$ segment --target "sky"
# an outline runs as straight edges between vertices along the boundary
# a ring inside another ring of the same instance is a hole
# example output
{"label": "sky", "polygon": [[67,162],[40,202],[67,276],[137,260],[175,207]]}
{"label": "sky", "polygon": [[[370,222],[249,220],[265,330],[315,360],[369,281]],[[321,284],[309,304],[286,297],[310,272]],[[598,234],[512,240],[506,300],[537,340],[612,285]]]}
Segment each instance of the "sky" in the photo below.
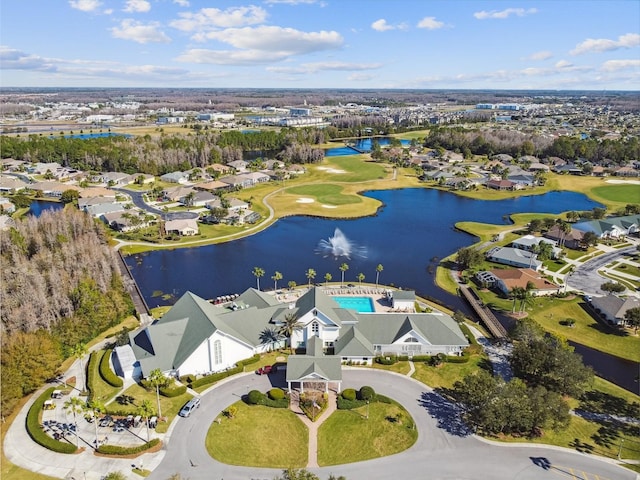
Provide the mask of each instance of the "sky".
{"label": "sky", "polygon": [[640,0],[494,0],[204,0],[2,0],[0,7],[0,87],[148,87],[235,88],[468,89],[640,90]]}

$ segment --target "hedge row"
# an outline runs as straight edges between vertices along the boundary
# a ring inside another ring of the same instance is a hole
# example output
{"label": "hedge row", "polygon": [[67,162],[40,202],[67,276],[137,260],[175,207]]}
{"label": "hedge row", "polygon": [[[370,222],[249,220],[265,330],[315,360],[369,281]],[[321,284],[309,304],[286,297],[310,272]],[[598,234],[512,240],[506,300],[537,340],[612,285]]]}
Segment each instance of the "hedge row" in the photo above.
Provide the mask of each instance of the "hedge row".
{"label": "hedge row", "polygon": [[[273,398],[257,390],[251,390],[248,394],[246,399],[247,403],[254,405],[262,405],[274,408],[289,408],[289,397],[284,396],[284,392],[280,389],[271,389],[274,390],[278,390],[282,392],[283,398]],[[272,394],[272,390],[268,393]],[[280,395],[274,395],[275,397]]]}
{"label": "hedge row", "polygon": [[107,349],[104,353],[100,361],[99,367],[99,371],[102,378],[105,382],[114,387],[119,388],[123,386],[123,379],[116,375],[111,369],[110,364],[110,360],[112,352],[112,349]]}
{"label": "hedge row", "polygon": [[182,386],[175,387],[171,386],[167,387],[161,387],[158,392],[165,397],[171,398],[179,396],[187,392],[187,385],[180,385]]}
{"label": "hedge row", "polygon": [[256,354],[251,357],[247,359],[242,360],[238,362],[238,365],[243,366],[244,366],[256,363],[260,360],[261,356],[258,354]]}
{"label": "hedge row", "polygon": [[51,398],[51,394],[55,389],[55,387],[51,387],[41,394],[33,403],[28,412],[26,419],[26,428],[29,435],[36,443],[48,449],[58,453],[73,454],[77,450],[76,446],[70,443],[62,442],[54,439],[44,432],[40,424],[39,415],[42,410],[45,401]]}
{"label": "hedge row", "polygon": [[155,438],[150,441],[142,445],[137,446],[133,447],[121,447],[121,446],[105,444],[98,447],[97,452],[102,454],[109,455],[130,455],[140,453],[145,451],[159,444],[160,440],[157,438]]}
{"label": "hedge row", "polygon": [[89,356],[89,360],[86,366],[86,389],[88,393],[87,398],[88,402],[92,401],[93,397],[93,392],[91,388],[96,380],[94,377],[95,362],[99,361],[97,357],[98,351],[92,351]]}
{"label": "hedge row", "polygon": [[214,383],[220,380],[233,375],[243,372],[244,367],[241,365],[225,371],[205,376],[193,381],[189,387],[194,388]]}

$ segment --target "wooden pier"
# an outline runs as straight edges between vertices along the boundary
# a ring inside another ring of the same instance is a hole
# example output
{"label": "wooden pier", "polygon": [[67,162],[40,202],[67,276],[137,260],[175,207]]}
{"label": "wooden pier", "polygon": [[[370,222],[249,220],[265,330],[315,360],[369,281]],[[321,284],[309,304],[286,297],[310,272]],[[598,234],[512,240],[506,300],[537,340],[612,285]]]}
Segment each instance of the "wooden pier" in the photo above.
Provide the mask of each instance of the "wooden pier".
{"label": "wooden pier", "polygon": [[505,339],[508,335],[506,330],[502,325],[488,307],[484,306],[473,290],[469,287],[465,285],[460,285],[460,291],[462,295],[468,302],[473,309],[495,339]]}
{"label": "wooden pier", "polygon": [[124,283],[126,289],[130,295],[139,318],[143,319],[143,315],[150,316],[150,311],[148,306],[142,295],[140,290],[127,265],[121,252],[117,251],[119,261],[118,263]]}

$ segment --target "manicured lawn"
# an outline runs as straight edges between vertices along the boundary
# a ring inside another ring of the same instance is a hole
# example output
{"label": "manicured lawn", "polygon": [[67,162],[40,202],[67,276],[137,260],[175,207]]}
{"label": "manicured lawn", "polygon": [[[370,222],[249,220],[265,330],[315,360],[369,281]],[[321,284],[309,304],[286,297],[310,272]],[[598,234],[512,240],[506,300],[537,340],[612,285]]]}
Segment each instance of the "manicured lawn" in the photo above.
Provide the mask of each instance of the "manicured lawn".
{"label": "manicured lawn", "polygon": [[103,380],[99,372],[99,367],[100,359],[105,351],[101,350],[95,354],[96,358],[92,366],[90,375],[92,379],[90,387],[93,395],[93,398],[105,403],[115,397],[120,390],[120,388],[112,386]]}
{"label": "manicured lawn", "polygon": [[362,155],[352,156],[328,157],[323,163],[323,167],[327,168],[331,168],[344,171],[346,173],[333,173],[331,178],[341,182],[359,182],[385,178],[388,174],[383,164],[370,161],[363,161]]}
{"label": "manicured lawn", "polygon": [[[320,466],[336,465],[366,460],[394,454],[405,450],[414,444],[417,438],[417,431],[413,427],[413,420],[405,409],[396,404],[386,404],[375,402],[368,405],[370,419],[366,419],[367,407],[364,406],[354,410],[336,410],[320,427],[318,433],[318,462]],[[388,420],[396,414],[400,414],[400,421],[396,422]]]}
{"label": "manicured lawn", "polygon": [[393,372],[405,375],[410,371],[410,366],[408,361],[401,361],[391,365],[385,365],[373,362],[372,368]]}
{"label": "manicured lawn", "polygon": [[205,443],[208,452],[215,459],[225,464],[259,467],[282,468],[300,468],[306,466],[308,455],[308,430],[290,409],[279,409],[256,405],[250,406],[241,401],[234,404],[239,410],[233,420],[220,416],[220,424],[215,422],[210,426]]}
{"label": "manicured lawn", "polygon": [[354,195],[344,195],[342,192],[344,187],[334,184],[317,184],[315,185],[306,185],[289,188],[286,192],[293,195],[312,197],[322,204],[335,205],[344,205],[358,203],[362,203],[362,198]]}
{"label": "manicured lawn", "polygon": [[640,189],[638,185],[628,184],[617,184],[613,185],[609,185],[596,187],[591,190],[596,196],[612,202],[615,202],[629,204],[636,204],[640,203]]}
{"label": "manicured lawn", "polygon": [[467,363],[444,363],[437,367],[426,365],[425,362],[414,362],[416,372],[411,377],[433,388],[441,387],[446,388],[452,388],[455,382],[476,371],[480,365],[487,361],[485,356],[481,355],[472,355]]}
{"label": "manicured lawn", "polygon": [[615,270],[629,275],[633,275],[639,279],[640,279],[640,268],[634,265],[624,264],[620,264],[614,268],[616,269]]}
{"label": "manicured lawn", "polygon": [[[635,361],[640,361],[640,336],[628,335],[621,334],[618,330],[609,328],[599,323],[583,308],[584,301],[578,298],[563,301],[555,299],[541,297],[536,300],[530,316],[546,330],[587,346],[613,355]],[[570,318],[576,321],[573,327],[565,327],[559,322]]]}

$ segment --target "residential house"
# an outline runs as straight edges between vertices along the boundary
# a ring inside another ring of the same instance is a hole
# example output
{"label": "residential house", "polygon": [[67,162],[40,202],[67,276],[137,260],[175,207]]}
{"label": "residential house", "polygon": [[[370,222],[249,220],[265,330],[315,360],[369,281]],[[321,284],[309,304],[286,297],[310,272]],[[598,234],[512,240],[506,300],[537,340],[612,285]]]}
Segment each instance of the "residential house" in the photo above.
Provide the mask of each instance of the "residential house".
{"label": "residential house", "polygon": [[240,175],[246,178],[247,178],[251,181],[251,185],[256,185],[260,183],[264,183],[270,181],[271,177],[267,174],[262,172],[249,172],[247,173]]}
{"label": "residential house", "polygon": [[616,325],[624,325],[625,322],[624,317],[626,311],[632,308],[640,308],[640,299],[633,297],[622,298],[615,295],[607,295],[600,297],[593,297],[590,302],[593,309],[603,317],[610,323]]}
{"label": "residential house", "polygon": [[160,177],[161,181],[172,183],[177,183],[184,184],[188,183],[188,174],[180,171],[172,172],[164,174]]}
{"label": "residential house", "polygon": [[79,198],[92,198],[103,197],[114,201],[116,197],[116,192],[112,189],[101,187],[88,187],[79,192]]}
{"label": "residential house", "polygon": [[87,212],[89,208],[96,205],[109,204],[115,204],[115,198],[104,197],[100,197],[78,198],[78,208],[83,211]]}
{"label": "residential house", "polygon": [[17,178],[10,176],[0,175],[0,192],[7,193],[15,193],[19,192],[23,190],[30,185],[25,182]]}
{"label": "residential house", "polygon": [[126,212],[124,211],[107,213],[102,216],[103,221],[113,229],[123,232],[129,232],[148,227],[150,224],[145,218],[145,213],[139,210]]}
{"label": "residential house", "polygon": [[537,161],[532,163],[531,164],[528,170],[532,172],[539,172],[537,171],[545,172],[549,172],[550,168],[546,165]]}
{"label": "residential house", "polygon": [[120,212],[124,212],[125,210],[124,206],[119,203],[110,203],[106,203],[94,204],[89,206],[84,209],[90,215],[96,218],[98,218],[104,221],[104,215],[109,213]]}
{"label": "residential house", "polygon": [[623,166],[625,167],[616,168],[618,169],[614,170],[614,175],[616,176],[631,177],[635,177],[640,176],[640,170],[637,169],[629,166]]}
{"label": "residential house", "polygon": [[4,159],[0,159],[0,171],[14,172],[19,171],[24,168],[26,169],[27,162],[10,158],[6,158]]}
{"label": "residential house", "polygon": [[[190,206],[195,207],[202,207],[207,206],[210,202],[219,201],[219,197],[211,193],[206,191],[202,191],[192,190],[193,196],[190,201]],[[187,197],[183,196],[179,200],[183,205],[187,205]]]}
{"label": "residential house", "polygon": [[514,190],[517,184],[509,180],[495,179],[491,179],[486,182],[486,186],[489,188],[499,190]]}
{"label": "residential house", "polygon": [[232,168],[235,172],[240,173],[247,171],[248,162],[243,160],[237,160],[235,161],[229,162],[228,161],[227,166]]}
{"label": "residential house", "polygon": [[8,215],[4,214],[0,214],[0,231],[5,231],[15,227],[16,226],[15,221],[13,218]]}
{"label": "residential house", "polygon": [[229,175],[231,176],[226,176],[219,179],[222,182],[228,185],[229,188],[238,189],[243,188],[247,188],[253,185],[253,180],[249,177],[244,176],[246,175]]}
{"label": "residential house", "polygon": [[14,212],[15,212],[15,206],[9,199],[2,197],[0,197],[0,212],[4,214],[10,214]]}
{"label": "residential house", "polygon": [[515,184],[515,189],[526,187],[530,187],[534,186],[536,182],[534,176],[527,174],[518,174],[516,175],[509,175],[507,179]]}
{"label": "residential house", "polygon": [[30,189],[38,193],[39,195],[44,196],[60,198],[63,192],[67,190],[74,190],[80,192],[83,190],[80,187],[63,183],[50,181],[44,181],[42,182],[37,182],[29,185],[29,189]]}
{"label": "residential house", "polygon": [[162,191],[162,198],[166,201],[179,202],[183,198],[192,193],[194,193],[197,191],[192,187],[177,186],[167,188]]}
{"label": "residential house", "polygon": [[523,268],[531,268],[537,271],[542,267],[543,263],[536,259],[537,255],[531,252],[511,247],[497,247],[488,251],[486,255],[488,260],[497,263]]}
{"label": "residential house", "polygon": [[496,288],[506,295],[514,288],[518,287],[526,289],[531,286],[533,287],[532,294],[537,296],[544,295],[551,295],[560,292],[560,286],[546,279],[533,269],[527,268],[518,268],[514,269],[493,269],[489,271],[480,272],[475,276],[483,283]]}
{"label": "residential house", "polygon": [[183,236],[192,236],[198,234],[199,230],[197,222],[195,219],[179,219],[175,220],[169,220],[165,222],[165,231],[169,234],[174,233]]}
{"label": "residential house", "polygon": [[570,232],[566,233],[563,231],[559,225],[555,225],[543,234],[544,237],[556,242],[556,243],[575,250],[582,248],[582,239],[585,232],[578,230],[572,228]]}
{"label": "residential house", "polygon": [[510,246],[531,252],[541,243],[546,243],[552,246],[552,254],[551,258],[558,259],[562,252],[561,248],[557,247],[557,242],[553,240],[546,238],[541,237],[537,237],[533,235],[526,235],[511,242]]}
{"label": "residential house", "polygon": [[[289,357],[287,378],[288,382],[321,381],[340,381],[337,364],[353,360],[370,364],[375,356],[388,354],[419,355],[443,353],[458,356],[469,344],[458,325],[449,315],[436,311],[429,313],[361,313],[342,307],[318,287],[313,287],[293,303],[281,303],[272,295],[253,289],[248,289],[233,301],[230,308],[212,304],[190,292],[185,293],[167,313],[156,322],[130,334],[130,341],[136,360],[134,376],[146,376],[156,368],[171,375],[201,374],[220,371],[231,367],[241,360],[272,349],[274,344],[266,341],[261,333],[268,329],[279,330],[290,315],[295,316],[301,328],[293,332],[289,343],[294,347],[307,350],[306,359],[293,360],[298,355]],[[334,349],[333,360],[327,361],[321,359],[333,357],[328,353]]]}
{"label": "residential house", "polygon": [[608,217],[603,219],[581,222],[572,225],[572,229],[580,231],[584,233],[589,232],[593,232],[600,238],[618,238],[633,234],[638,234],[640,231],[640,214],[617,217]]}

